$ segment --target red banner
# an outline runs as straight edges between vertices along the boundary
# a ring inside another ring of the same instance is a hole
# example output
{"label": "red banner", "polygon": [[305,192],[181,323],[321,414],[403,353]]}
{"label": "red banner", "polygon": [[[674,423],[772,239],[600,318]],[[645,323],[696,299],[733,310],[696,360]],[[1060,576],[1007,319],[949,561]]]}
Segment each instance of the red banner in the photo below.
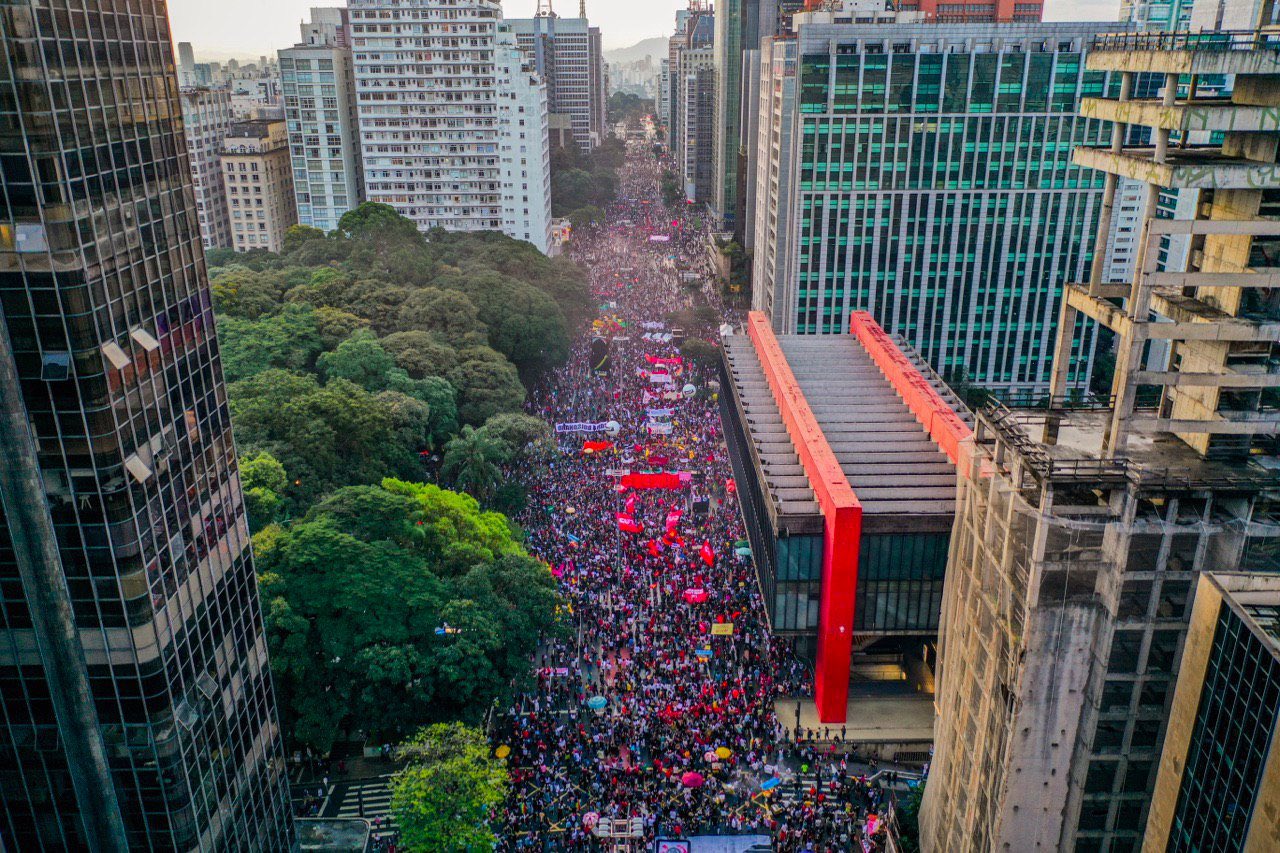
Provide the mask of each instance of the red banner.
{"label": "red banner", "polygon": [[621,479],[621,485],[639,490],[664,489],[677,489],[682,487],[678,474],[672,473],[629,473]]}
{"label": "red banner", "polygon": [[608,441],[585,441],[582,448],[584,453],[592,453],[604,451],[613,447],[613,443]]}

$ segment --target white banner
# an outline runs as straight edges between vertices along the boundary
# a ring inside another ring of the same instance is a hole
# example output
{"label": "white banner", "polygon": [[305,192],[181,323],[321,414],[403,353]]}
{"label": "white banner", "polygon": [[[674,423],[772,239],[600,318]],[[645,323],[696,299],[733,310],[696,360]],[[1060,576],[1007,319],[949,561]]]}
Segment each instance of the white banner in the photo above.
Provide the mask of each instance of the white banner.
{"label": "white banner", "polygon": [[608,422],[590,423],[580,422],[578,423],[559,423],[555,424],[555,433],[586,433],[605,432]]}

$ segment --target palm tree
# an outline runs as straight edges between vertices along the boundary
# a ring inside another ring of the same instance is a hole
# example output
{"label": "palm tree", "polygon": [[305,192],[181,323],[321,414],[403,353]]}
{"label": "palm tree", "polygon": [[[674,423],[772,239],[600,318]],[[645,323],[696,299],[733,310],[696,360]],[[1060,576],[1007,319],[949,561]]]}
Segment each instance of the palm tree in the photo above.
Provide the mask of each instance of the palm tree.
{"label": "palm tree", "polygon": [[446,444],[441,471],[443,477],[455,487],[470,494],[483,504],[490,497],[502,478],[500,464],[506,459],[508,448],[504,442],[484,430],[478,430],[466,425],[461,432]]}

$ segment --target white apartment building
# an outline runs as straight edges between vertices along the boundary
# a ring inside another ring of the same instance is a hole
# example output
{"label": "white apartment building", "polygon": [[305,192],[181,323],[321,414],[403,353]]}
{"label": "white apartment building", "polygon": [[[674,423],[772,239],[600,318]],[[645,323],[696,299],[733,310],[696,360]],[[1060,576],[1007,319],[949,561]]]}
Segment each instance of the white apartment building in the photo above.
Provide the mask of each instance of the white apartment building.
{"label": "white apartment building", "polygon": [[[367,200],[391,205],[425,231],[437,226],[460,231],[505,230],[508,223],[524,216],[508,215],[503,175],[497,30],[502,18],[498,0],[349,0],[350,34],[355,72],[357,108]],[[549,165],[527,166],[549,172]],[[547,241],[531,241],[545,250]]]}
{"label": "white apartment building", "polygon": [[501,136],[500,151],[503,203],[503,231],[511,237],[530,242],[545,254],[550,251],[552,226],[551,210],[548,93],[546,84],[534,71],[505,23],[500,26],[497,51],[498,79],[498,111]]}
{"label": "white apartment building", "polygon": [[313,21],[301,24],[302,42],[278,52],[298,219],[299,223],[326,231],[336,230],[342,215],[359,204],[364,197],[363,174],[355,100],[355,83],[350,49],[344,46],[346,39],[345,8],[313,9]]}
{"label": "white apartment building", "polygon": [[553,14],[527,19],[508,19],[505,23],[515,35],[520,48],[546,83],[550,114],[569,116],[575,142],[585,153],[600,144],[606,135],[607,111],[606,68],[603,58],[600,29],[590,26],[586,18],[563,18]]}
{"label": "white apartment building", "polygon": [[196,208],[203,246],[207,249],[229,247],[231,243],[227,201],[220,166],[220,147],[233,122],[230,92],[224,89],[184,88],[181,92],[183,122],[196,199]]}

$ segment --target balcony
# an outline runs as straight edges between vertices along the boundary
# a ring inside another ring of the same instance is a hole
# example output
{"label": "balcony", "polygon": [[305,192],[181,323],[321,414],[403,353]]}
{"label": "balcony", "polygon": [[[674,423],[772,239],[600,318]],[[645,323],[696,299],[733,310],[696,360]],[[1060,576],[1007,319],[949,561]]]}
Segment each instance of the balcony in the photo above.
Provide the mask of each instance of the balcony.
{"label": "balcony", "polygon": [[1115,153],[1108,147],[1079,147],[1074,151],[1073,162],[1080,166],[1169,189],[1255,189],[1280,188],[1280,165],[1236,158],[1223,154],[1220,148],[1169,148],[1164,162],[1156,162],[1153,147],[1131,147]]}
{"label": "balcony", "polygon": [[1191,103],[1181,102],[1166,106],[1159,100],[1135,100],[1123,101],[1101,98],[1082,98],[1080,108],[1081,115],[1087,118],[1185,133],[1199,131],[1248,132],[1280,132],[1280,117],[1275,108],[1269,107],[1236,104],[1227,99],[1197,100]]}
{"label": "balcony", "polygon": [[1118,33],[1103,35],[1095,39],[1087,56],[1086,67],[1090,70],[1139,73],[1144,72],[1184,75],[1280,75],[1280,33],[1257,31],[1225,31],[1202,33]]}

